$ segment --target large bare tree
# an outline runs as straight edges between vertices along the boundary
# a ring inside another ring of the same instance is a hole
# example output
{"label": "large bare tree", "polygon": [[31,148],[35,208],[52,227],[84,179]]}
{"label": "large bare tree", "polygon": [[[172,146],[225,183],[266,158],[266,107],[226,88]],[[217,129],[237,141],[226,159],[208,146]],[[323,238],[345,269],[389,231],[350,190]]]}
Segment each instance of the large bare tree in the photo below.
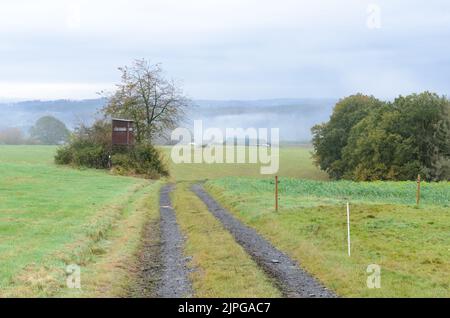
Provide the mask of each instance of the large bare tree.
{"label": "large bare tree", "polygon": [[119,117],[134,120],[135,124],[135,137],[138,142],[149,142],[163,135],[169,130],[175,128],[179,121],[182,117],[189,102],[188,98],[184,95],[182,89],[176,85],[173,80],[169,80],[165,77],[162,69],[159,64],[151,64],[142,58],[141,60],[135,60],[132,65],[119,68],[121,75],[121,83],[117,85],[116,91],[109,99],[107,104],[103,109],[104,114],[115,117]]}

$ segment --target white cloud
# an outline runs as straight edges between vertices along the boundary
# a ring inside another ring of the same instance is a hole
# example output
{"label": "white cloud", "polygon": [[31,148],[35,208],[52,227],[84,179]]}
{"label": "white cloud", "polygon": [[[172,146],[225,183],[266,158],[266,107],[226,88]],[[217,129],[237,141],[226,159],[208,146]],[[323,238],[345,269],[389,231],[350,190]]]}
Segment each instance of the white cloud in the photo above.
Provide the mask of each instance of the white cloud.
{"label": "white cloud", "polygon": [[[420,90],[425,87],[449,88],[450,80],[443,74],[450,68],[448,55],[450,30],[450,3],[436,0],[427,1],[355,0],[97,0],[7,0],[0,3],[0,82],[16,87],[20,81],[42,85],[58,84],[55,90],[72,98],[86,96],[91,86],[85,82],[110,83],[117,81],[116,67],[128,63],[133,59],[144,57],[156,62],[161,61],[170,75],[183,81],[190,95],[194,97],[227,98],[300,97],[310,94],[317,96],[341,96],[349,91],[365,89],[391,95],[401,90]],[[381,29],[367,29],[368,6],[372,2],[381,8]],[[9,92],[28,96],[51,94],[51,90],[39,90],[25,84],[22,90],[9,88]],[[381,88],[391,75],[400,86],[392,85]],[[425,78],[423,69],[431,69],[435,72]],[[364,77],[369,63],[371,78]],[[0,97],[6,96],[5,91],[0,91]],[[377,84],[376,79],[382,79],[383,83]]]}
{"label": "white cloud", "polygon": [[48,100],[74,98],[78,99],[99,98],[97,92],[105,91],[109,91],[114,88],[114,85],[110,83],[60,83],[62,82],[50,83],[22,82],[0,82],[0,90],[2,99],[12,99],[19,98],[22,100],[36,100],[34,99]]}
{"label": "white cloud", "polygon": [[72,19],[76,10],[76,20],[82,21],[84,32],[107,34],[113,34],[119,32],[129,33],[134,32],[152,34],[162,37],[169,34],[232,31],[243,29],[302,27],[300,28],[316,28],[323,25],[349,24],[351,16],[358,21],[365,16],[364,5],[358,0],[349,0],[345,6],[339,1],[328,0],[314,1],[288,0],[275,1],[269,0],[189,0],[185,1],[175,0],[100,0],[93,1],[83,0],[52,0],[28,1],[21,0],[2,2],[0,13],[0,26],[11,31],[34,31],[63,32],[67,19]]}

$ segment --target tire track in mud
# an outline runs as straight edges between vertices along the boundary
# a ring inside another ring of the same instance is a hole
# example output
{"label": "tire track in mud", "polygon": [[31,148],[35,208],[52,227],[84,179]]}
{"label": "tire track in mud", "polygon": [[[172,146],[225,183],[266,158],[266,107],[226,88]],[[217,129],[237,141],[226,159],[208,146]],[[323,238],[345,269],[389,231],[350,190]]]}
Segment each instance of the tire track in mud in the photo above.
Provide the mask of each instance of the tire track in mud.
{"label": "tire track in mud", "polygon": [[161,277],[157,288],[156,297],[171,298],[190,297],[192,294],[192,288],[191,283],[188,277],[189,272],[183,252],[184,238],[180,231],[174,210],[171,204],[170,194],[173,189],[174,185],[166,185],[161,188],[160,197],[160,224],[161,246]]}
{"label": "tire track in mud", "polygon": [[192,191],[205,203],[209,210],[224,226],[234,237],[235,239],[244,249],[262,268],[268,275],[275,279],[278,286],[286,297],[303,297],[307,298],[322,297],[332,298],[337,296],[333,292],[321,285],[318,281],[305,271],[294,261],[284,253],[274,247],[254,230],[243,224],[217,203],[203,188],[200,184],[192,185]]}

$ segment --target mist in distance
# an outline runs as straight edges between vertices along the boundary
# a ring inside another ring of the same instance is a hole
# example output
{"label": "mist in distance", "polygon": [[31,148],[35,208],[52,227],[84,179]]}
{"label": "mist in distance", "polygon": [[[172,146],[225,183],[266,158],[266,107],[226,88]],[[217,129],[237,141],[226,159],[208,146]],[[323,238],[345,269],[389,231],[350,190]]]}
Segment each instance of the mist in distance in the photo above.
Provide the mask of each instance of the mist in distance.
{"label": "mist in distance", "polygon": [[[193,100],[191,106],[187,109],[185,119],[179,125],[188,128],[192,128],[194,120],[202,120],[204,129],[211,128],[218,128],[223,130],[227,128],[280,128],[280,141],[302,143],[310,142],[311,136],[310,128],[314,125],[321,122],[327,121],[337,100],[329,98],[325,99],[274,99],[245,101],[239,100],[220,101],[216,100]],[[95,99],[79,100],[31,101],[0,104],[0,130],[7,128],[20,128],[26,135],[32,125],[42,116],[50,115],[62,120],[71,131],[80,124],[90,124],[97,118],[101,118],[99,111],[106,103],[106,99]]]}

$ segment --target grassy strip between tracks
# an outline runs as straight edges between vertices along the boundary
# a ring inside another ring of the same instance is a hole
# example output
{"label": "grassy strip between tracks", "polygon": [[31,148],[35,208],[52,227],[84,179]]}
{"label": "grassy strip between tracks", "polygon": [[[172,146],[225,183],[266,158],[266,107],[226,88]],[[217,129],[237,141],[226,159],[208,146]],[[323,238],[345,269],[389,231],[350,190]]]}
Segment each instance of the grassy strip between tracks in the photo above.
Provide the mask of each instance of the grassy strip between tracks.
{"label": "grassy strip between tracks", "polygon": [[275,288],[270,280],[244,250],[222,226],[218,220],[209,212],[207,208],[195,194],[189,190],[190,183],[178,183],[176,188],[172,195],[173,204],[176,211],[178,222],[182,231],[186,236],[185,255],[192,258],[189,265],[192,269],[191,276],[195,297],[277,297],[281,296],[279,291]]}

